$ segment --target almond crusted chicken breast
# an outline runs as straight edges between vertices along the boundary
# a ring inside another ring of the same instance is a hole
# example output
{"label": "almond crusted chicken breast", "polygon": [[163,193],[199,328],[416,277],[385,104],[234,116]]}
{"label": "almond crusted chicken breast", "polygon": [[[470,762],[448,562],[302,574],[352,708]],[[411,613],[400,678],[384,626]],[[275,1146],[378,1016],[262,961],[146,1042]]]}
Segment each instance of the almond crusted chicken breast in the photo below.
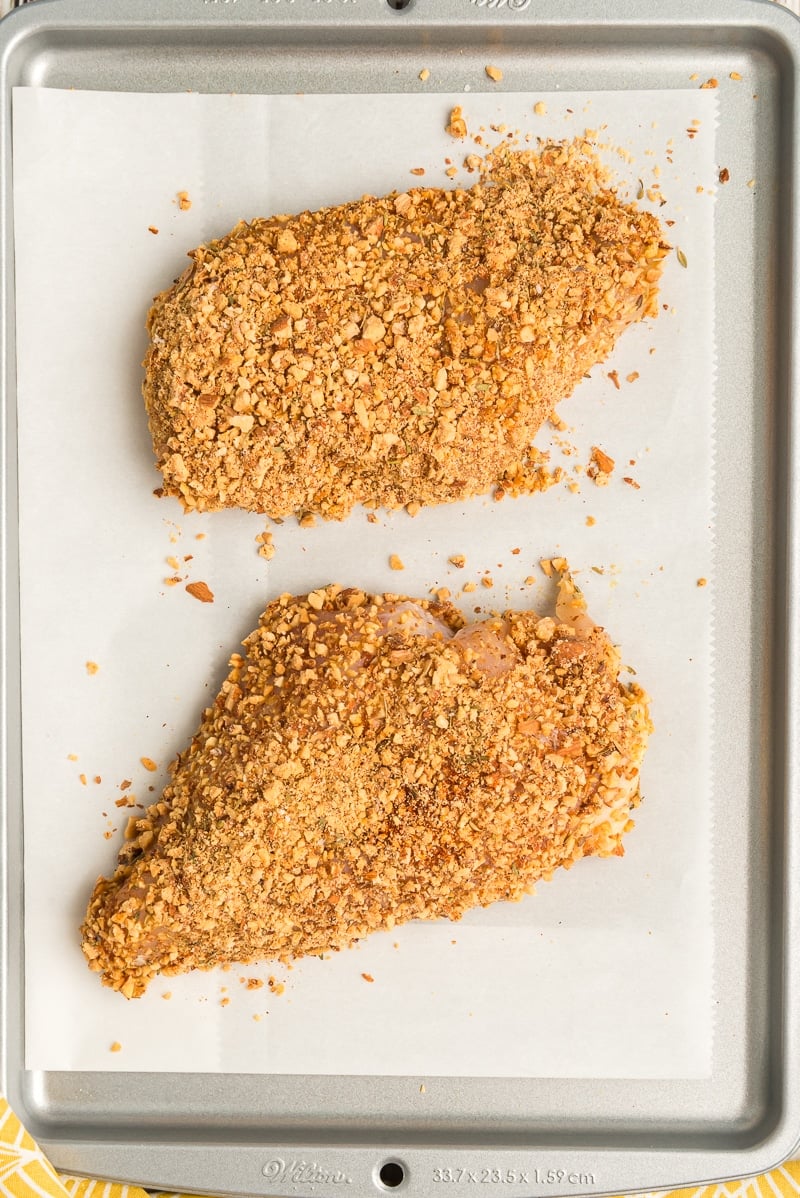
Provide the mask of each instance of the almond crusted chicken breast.
{"label": "almond crusted chicken breast", "polygon": [[356,503],[389,508],[457,500],[501,487],[514,494],[543,485],[532,438],[593,365],[606,359],[624,328],[657,312],[657,288],[666,249],[658,219],[617,197],[587,142],[547,144],[538,152],[497,150],[485,161],[479,181],[468,190],[421,188],[302,214],[241,223],[225,237],[195,249],[185,275],[155,299],[150,315],[144,398],[164,493],[179,498],[187,511],[239,507],[277,517],[300,512],[342,519]]}
{"label": "almond crusted chicken breast", "polygon": [[470,625],[449,605],[331,587],[298,599],[285,595],[270,604],[241,653],[232,656],[230,674],[188,748],[171,765],[171,782],[142,818],[132,818],[114,877],[97,880],[82,930],[84,953],[105,984],[131,998],[141,995],[155,975],[270,958],[290,959],[344,948],[372,932],[416,919],[457,918],[474,906],[522,898],[542,879],[588,855],[620,855],[639,795],[639,771],[650,727],[644,691],[619,680],[619,656],[605,633],[587,618],[572,583],[564,579],[556,619],[526,611]]}

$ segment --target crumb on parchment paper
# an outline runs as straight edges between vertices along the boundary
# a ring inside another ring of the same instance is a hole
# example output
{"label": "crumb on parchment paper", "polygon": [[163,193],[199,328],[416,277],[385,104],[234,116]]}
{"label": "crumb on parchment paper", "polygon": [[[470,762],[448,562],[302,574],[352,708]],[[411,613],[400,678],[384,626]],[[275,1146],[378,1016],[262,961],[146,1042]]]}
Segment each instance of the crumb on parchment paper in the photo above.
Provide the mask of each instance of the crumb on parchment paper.
{"label": "crumb on parchment paper", "polygon": [[701,588],[706,586],[708,579],[703,577],[698,578],[696,583],[697,587]]}
{"label": "crumb on parchment paper", "polygon": [[122,1047],[121,1042],[114,1040],[110,1046],[109,1051],[113,1053],[117,1053],[121,1051]]}
{"label": "crumb on parchment paper", "polygon": [[192,202],[190,199],[187,191],[183,190],[178,192],[177,195],[178,206],[181,211],[188,211],[192,206]]}
{"label": "crumb on parchment paper", "polygon": [[186,585],[185,590],[193,597],[203,603],[214,603],[214,593],[211,591],[206,582],[202,581],[196,581]]}
{"label": "crumb on parchment paper", "polygon": [[91,661],[86,661],[85,666],[87,674],[91,676],[97,674],[99,670],[99,666],[96,662],[89,660]]}
{"label": "crumb on parchment paper", "polygon": [[366,982],[370,983],[374,983],[374,977],[370,974],[362,971],[361,976]]}
{"label": "crumb on parchment paper", "polygon": [[457,105],[450,110],[448,123],[444,130],[452,137],[458,139],[462,139],[466,137],[468,132],[466,123],[461,106]]}
{"label": "crumb on parchment paper", "polygon": [[539,101],[533,105],[533,110],[534,114],[538,116],[542,116],[546,115],[547,111],[547,104],[543,101]]}
{"label": "crumb on parchment paper", "polygon": [[463,569],[466,564],[466,556],[463,554],[455,554],[448,557],[448,562],[456,568],[459,569]]}
{"label": "crumb on parchment paper", "polygon": [[157,772],[158,767],[156,762],[148,757],[141,757],[140,762],[144,767],[144,768],[150,772]]}
{"label": "crumb on parchment paper", "polygon": [[389,558],[389,567],[394,571],[401,571],[405,569],[405,566],[401,558],[396,554],[391,554]]}
{"label": "crumb on parchment paper", "polygon": [[613,472],[615,465],[615,460],[608,455],[598,446],[592,446],[589,464],[586,473],[597,485],[606,485],[610,476]]}

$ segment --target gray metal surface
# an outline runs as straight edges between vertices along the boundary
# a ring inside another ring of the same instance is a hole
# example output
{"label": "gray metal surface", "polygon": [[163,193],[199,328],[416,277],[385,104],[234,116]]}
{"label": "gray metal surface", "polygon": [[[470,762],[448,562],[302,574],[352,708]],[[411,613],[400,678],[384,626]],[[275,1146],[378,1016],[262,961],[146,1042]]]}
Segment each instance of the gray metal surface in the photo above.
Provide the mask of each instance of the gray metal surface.
{"label": "gray metal surface", "polygon": [[[800,566],[796,337],[799,21],[767,0],[666,0],[657,8],[645,0],[412,0],[403,11],[378,0],[36,0],[0,24],[0,157],[4,168],[0,215],[3,261],[0,319],[3,452],[3,769],[2,1089],[61,1169],[169,1188],[220,1193],[373,1196],[382,1190],[376,1171],[385,1160],[398,1160],[405,1168],[403,1194],[500,1192],[522,1197],[654,1189],[763,1171],[790,1155],[800,1137],[800,833],[797,579]],[[717,874],[715,989],[717,1006],[712,1077],[702,1082],[426,1078],[425,1114],[415,1101],[421,1079],[34,1073],[24,1070],[20,720],[16,527],[13,259],[10,125],[11,89],[15,84],[105,89],[282,92],[400,90],[426,64],[446,89],[460,87],[465,65],[480,71],[488,60],[502,66],[507,89],[685,88],[689,76],[746,75],[747,87],[720,89],[719,161],[737,178],[757,179],[754,196],[730,189],[717,206],[718,464],[715,578],[719,579],[715,652],[714,834]]]}

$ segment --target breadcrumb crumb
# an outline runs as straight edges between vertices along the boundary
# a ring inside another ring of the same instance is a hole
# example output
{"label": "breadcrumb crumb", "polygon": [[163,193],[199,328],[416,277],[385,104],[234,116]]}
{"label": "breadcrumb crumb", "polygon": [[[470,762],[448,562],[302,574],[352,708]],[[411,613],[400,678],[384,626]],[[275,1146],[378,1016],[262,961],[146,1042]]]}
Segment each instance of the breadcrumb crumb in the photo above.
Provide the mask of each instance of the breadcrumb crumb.
{"label": "breadcrumb crumb", "polygon": [[202,581],[196,581],[186,585],[185,590],[193,597],[203,603],[214,603],[214,593],[211,591],[206,582]]}

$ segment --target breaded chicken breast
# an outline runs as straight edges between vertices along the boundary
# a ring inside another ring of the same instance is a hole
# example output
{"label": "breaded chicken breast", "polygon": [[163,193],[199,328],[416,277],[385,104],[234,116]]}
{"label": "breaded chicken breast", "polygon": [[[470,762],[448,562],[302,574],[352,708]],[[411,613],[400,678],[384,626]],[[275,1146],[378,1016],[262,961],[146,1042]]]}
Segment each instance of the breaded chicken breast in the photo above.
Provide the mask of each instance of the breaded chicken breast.
{"label": "breaded chicken breast", "polygon": [[639,796],[639,770],[650,729],[646,696],[638,686],[619,681],[619,656],[604,632],[589,621],[566,578],[555,619],[524,611],[466,626],[455,608],[420,600],[329,587],[298,599],[285,595],[271,603],[245,644],[189,747],[171,764],[171,782],[142,818],[132,818],[116,872],[94,887],[82,931],[84,953],[105,984],[132,998],[141,995],[155,975],[271,958],[290,959],[344,948],[373,932],[417,919],[458,918],[472,907],[521,898],[561,866],[568,868],[585,855],[619,855]]}
{"label": "breaded chicken breast", "polygon": [[196,249],[184,276],[155,299],[150,315],[144,398],[164,493],[199,511],[235,506],[277,517],[300,512],[342,519],[356,503],[387,508],[454,501],[500,488],[516,493],[543,485],[533,440],[541,425],[593,366],[607,358],[625,327],[657,312],[657,288],[666,249],[658,219],[619,199],[585,141],[545,145],[539,152],[498,150],[486,160],[479,181],[469,189],[419,188],[312,212],[242,223],[226,236]]}

